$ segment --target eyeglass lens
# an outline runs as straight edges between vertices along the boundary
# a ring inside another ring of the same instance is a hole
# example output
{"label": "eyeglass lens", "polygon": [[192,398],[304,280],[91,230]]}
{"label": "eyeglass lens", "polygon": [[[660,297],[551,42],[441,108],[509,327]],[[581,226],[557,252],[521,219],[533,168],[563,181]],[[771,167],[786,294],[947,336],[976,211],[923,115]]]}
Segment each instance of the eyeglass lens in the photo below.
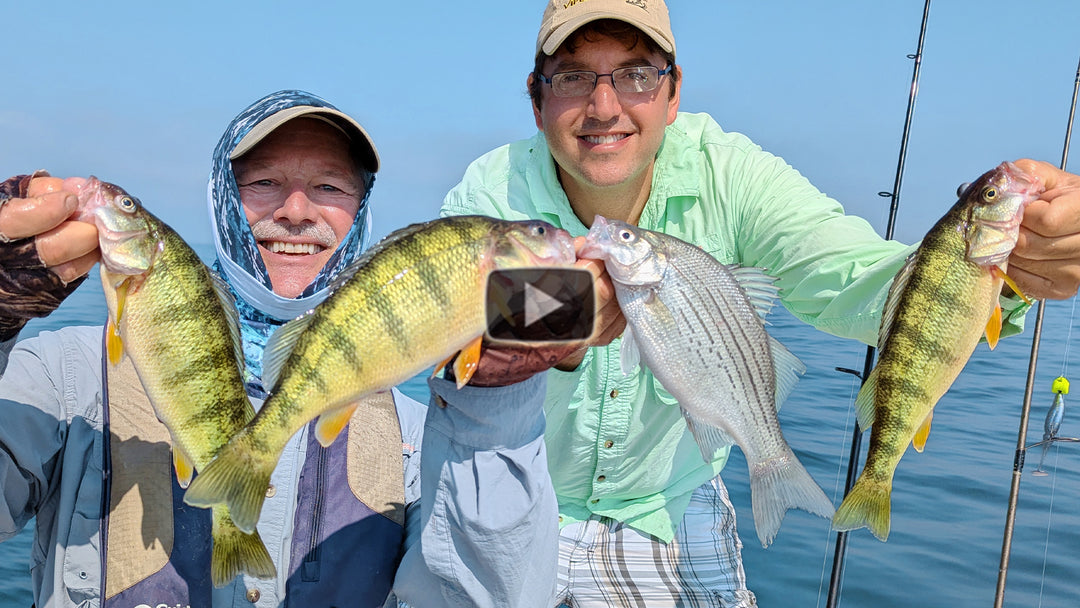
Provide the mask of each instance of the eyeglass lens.
{"label": "eyeglass lens", "polygon": [[576,71],[556,73],[550,77],[550,82],[554,95],[561,97],[573,97],[587,95],[593,91],[600,77],[610,77],[614,88],[618,91],[624,93],[637,93],[651,91],[657,87],[659,80],[660,70],[653,66],[634,66],[619,68],[608,74],[599,74],[589,71]]}

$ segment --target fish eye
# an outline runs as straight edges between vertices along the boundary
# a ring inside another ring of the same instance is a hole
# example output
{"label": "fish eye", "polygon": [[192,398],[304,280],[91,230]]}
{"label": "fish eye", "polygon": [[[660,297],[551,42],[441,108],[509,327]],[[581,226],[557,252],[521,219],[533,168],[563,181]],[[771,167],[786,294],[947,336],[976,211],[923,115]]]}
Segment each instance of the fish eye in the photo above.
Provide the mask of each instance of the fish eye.
{"label": "fish eye", "polygon": [[628,230],[621,230],[618,237],[625,241],[629,241],[633,240],[633,233]]}
{"label": "fish eye", "polygon": [[997,195],[997,191],[995,187],[991,186],[986,186],[981,193],[983,201],[987,202],[991,202],[996,199]]}
{"label": "fish eye", "polygon": [[136,202],[132,198],[128,196],[124,196],[119,199],[118,205],[123,211],[128,212],[133,212],[136,210],[137,206]]}
{"label": "fish eye", "polygon": [[539,236],[542,236],[546,234],[546,230],[544,226],[542,225],[537,225],[534,229],[535,234]]}

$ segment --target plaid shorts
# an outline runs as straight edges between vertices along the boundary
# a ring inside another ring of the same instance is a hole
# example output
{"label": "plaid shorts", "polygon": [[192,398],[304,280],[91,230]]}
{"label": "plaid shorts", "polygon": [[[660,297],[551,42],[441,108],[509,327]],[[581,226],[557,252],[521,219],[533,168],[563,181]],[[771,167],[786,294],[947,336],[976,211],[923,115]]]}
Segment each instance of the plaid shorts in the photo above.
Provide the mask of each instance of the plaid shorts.
{"label": "plaid shorts", "polygon": [[741,557],[742,544],[737,534],[734,509],[719,476],[694,490],[690,503],[671,543],[664,543],[607,517],[595,516],[585,521],[567,525],[561,530],[556,603],[556,608],[657,607],[704,608],[745,608],[757,606],[755,596],[747,588]]}

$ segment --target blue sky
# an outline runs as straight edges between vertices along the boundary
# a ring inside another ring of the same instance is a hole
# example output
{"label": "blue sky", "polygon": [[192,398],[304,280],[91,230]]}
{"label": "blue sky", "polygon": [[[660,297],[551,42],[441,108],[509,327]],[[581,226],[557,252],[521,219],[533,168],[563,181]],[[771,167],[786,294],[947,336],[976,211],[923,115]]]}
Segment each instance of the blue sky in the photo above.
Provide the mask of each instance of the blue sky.
{"label": "blue sky", "polygon": [[[458,2],[223,2],[209,3],[105,2],[45,2],[11,2],[5,7],[4,92],[0,99],[0,171],[6,176],[44,167],[57,175],[95,175],[120,184],[195,244],[208,241],[205,188],[212,149],[231,117],[264,93],[296,87],[321,95],[358,118],[375,138],[384,166],[373,194],[377,238],[407,224],[434,218],[445,192],[457,182],[468,162],[489,149],[536,132],[524,86],[544,5],[542,0]],[[669,0],[683,74],[682,110],[711,113],[726,130],[742,132],[807,175],[819,187],[884,233],[889,201],[876,194],[893,186],[907,100],[924,0],[877,2]],[[1059,163],[1080,49],[1080,1],[938,0],[932,3],[897,226],[897,238],[915,241],[954,200],[956,186],[1007,159],[1029,156]],[[1080,171],[1080,151],[1073,152],[1070,170]]]}

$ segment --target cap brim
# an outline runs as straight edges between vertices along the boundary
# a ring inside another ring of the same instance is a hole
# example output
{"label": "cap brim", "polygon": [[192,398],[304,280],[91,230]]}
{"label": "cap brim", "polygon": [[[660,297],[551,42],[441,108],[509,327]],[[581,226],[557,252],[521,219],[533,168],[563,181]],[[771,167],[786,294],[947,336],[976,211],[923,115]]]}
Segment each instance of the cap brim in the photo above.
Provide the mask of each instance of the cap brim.
{"label": "cap brim", "polygon": [[543,42],[538,52],[542,51],[546,55],[552,55],[571,34],[586,24],[595,21],[603,19],[611,19],[624,22],[640,30],[647,35],[665,51],[669,53],[673,52],[672,44],[667,40],[663,34],[654,28],[632,21],[627,20],[624,14],[606,11],[600,11],[579,15],[571,18],[553,30],[549,36]]}
{"label": "cap brim", "polygon": [[312,115],[330,122],[340,128],[350,139],[351,146],[355,148],[364,168],[374,174],[378,171],[380,162],[377,150],[371,138],[363,127],[347,114],[332,108],[302,105],[290,107],[270,115],[250,130],[237,144],[230,155],[230,160],[234,160],[248,152],[267,136],[288,121],[304,116]]}

